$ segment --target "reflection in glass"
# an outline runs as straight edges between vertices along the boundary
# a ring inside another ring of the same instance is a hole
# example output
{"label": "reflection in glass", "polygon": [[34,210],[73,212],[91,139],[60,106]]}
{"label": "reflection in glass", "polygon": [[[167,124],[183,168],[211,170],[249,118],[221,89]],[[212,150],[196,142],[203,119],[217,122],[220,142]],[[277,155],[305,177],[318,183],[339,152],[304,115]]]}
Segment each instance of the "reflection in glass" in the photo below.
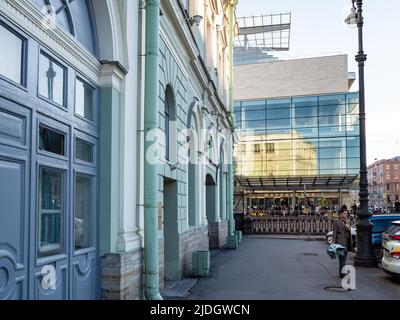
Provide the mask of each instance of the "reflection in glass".
{"label": "reflection in glass", "polygon": [[265,115],[265,110],[263,109],[261,110],[257,110],[245,111],[243,117],[244,115],[244,120],[249,121],[264,120],[266,116]]}
{"label": "reflection in glass", "polygon": [[[243,112],[252,111],[260,111],[265,110],[265,100],[257,100],[255,101],[248,101],[242,102],[242,108]],[[265,114],[262,116],[265,117]]]}
{"label": "reflection in glass", "polygon": [[293,105],[295,110],[299,109],[297,108],[312,107],[316,107],[317,110],[318,104],[318,97],[316,96],[312,96],[310,97],[301,97],[293,98]]}
{"label": "reflection in glass", "polygon": [[319,129],[319,135],[321,138],[324,137],[332,137],[345,136],[346,134],[346,127],[344,126],[332,126],[322,127],[322,125]]}
{"label": "reflection in glass", "polygon": [[345,146],[346,144],[346,139],[344,138],[331,138],[329,139],[320,139],[319,142],[319,148],[341,148]]}
{"label": "reflection in glass", "polygon": [[[274,177],[283,176],[310,176],[329,174],[336,174],[341,175],[356,172],[356,168],[349,167],[349,165],[358,167],[354,160],[347,160],[352,157],[359,162],[359,120],[357,95],[351,93],[349,100],[352,104],[346,103],[346,95],[339,94],[323,96],[299,97],[291,99],[277,99],[262,101],[236,101],[237,113],[241,104],[243,105],[243,119],[246,115],[245,120],[252,120],[242,122],[243,127],[240,133],[240,143],[236,145],[234,155],[237,175]],[[264,105],[266,105],[265,117],[262,117],[264,110]],[[267,150],[266,144],[274,145]]]}
{"label": "reflection in glass", "polygon": [[343,115],[338,115],[340,116],[335,115],[331,115],[329,116],[320,116],[319,119],[319,126],[344,126],[346,123],[346,117]]}
{"label": "reflection in glass", "polygon": [[235,115],[236,119],[236,122],[239,124],[242,120],[241,104],[236,102],[235,101],[234,110]]}
{"label": "reflection in glass", "polygon": [[273,109],[286,109],[291,107],[291,99],[272,99],[267,101],[267,112]]}
{"label": "reflection in glass", "polygon": [[[318,116],[318,108],[317,106],[313,107],[298,107],[296,106],[294,110],[294,116],[296,119],[303,118],[319,117]],[[314,118],[316,119],[318,118]]]}
{"label": "reflection in glass", "polygon": [[79,79],[77,79],[76,82],[75,111],[76,113],[77,114],[91,121],[93,121],[93,90],[90,86]]}
{"label": "reflection in glass", "polygon": [[265,120],[257,120],[255,121],[244,121],[243,123],[245,127],[245,128],[250,129],[264,129],[265,127]]}
{"label": "reflection in glass", "polygon": [[286,107],[288,108],[282,109],[274,109],[268,110],[267,115],[267,119],[290,119],[290,106]]}
{"label": "reflection in glass", "polygon": [[[307,118],[295,118],[294,123],[294,129],[304,128],[313,127],[317,128],[318,126],[318,118],[316,117],[311,117]],[[318,132],[318,129],[315,131]]]}
{"label": "reflection in glass", "polygon": [[41,125],[39,127],[39,149],[42,150],[52,153],[64,156],[65,154],[65,146],[64,148],[65,140],[65,136],[62,134]]}
{"label": "reflection in glass", "polygon": [[319,108],[319,116],[327,116],[332,115],[337,116],[344,115],[346,114],[346,110],[345,105],[329,105]]}
{"label": "reflection in glass", "polygon": [[267,128],[272,130],[277,129],[285,129],[284,132],[290,132],[291,125],[290,122],[290,118],[286,118],[281,119],[268,119],[267,122]]}
{"label": "reflection in glass", "polygon": [[48,169],[41,168],[39,176],[39,240],[38,257],[41,258],[62,253],[63,247],[62,243],[63,217],[63,174],[60,172]]}
{"label": "reflection in glass", "polygon": [[347,156],[350,158],[358,158],[359,160],[360,156],[360,147],[347,147]]}
{"label": "reflection in glass", "polygon": [[84,141],[80,139],[76,139],[76,159],[87,162],[93,163],[93,145]]}
{"label": "reflection in glass", "polygon": [[91,219],[92,215],[92,199],[93,195],[92,190],[92,178],[88,176],[81,174],[76,174],[75,197],[75,214],[74,223],[75,245],[75,250],[91,247],[91,231],[92,223]]}
{"label": "reflection in glass", "polygon": [[22,76],[21,77],[22,65],[22,55],[23,41],[18,37],[0,24],[0,41],[3,49],[0,50],[0,75],[1,75],[17,83],[21,84]]}
{"label": "reflection in glass", "polygon": [[[297,129],[297,131],[296,133],[299,134],[300,138],[313,138],[317,136],[318,136],[318,127],[307,127],[305,128]],[[295,131],[293,132],[295,133]]]}
{"label": "reflection in glass", "polygon": [[346,102],[346,95],[342,94],[337,94],[339,95],[332,95],[320,96],[319,99],[319,105],[322,106],[334,105],[345,104]]}
{"label": "reflection in glass", "polygon": [[347,147],[358,147],[360,145],[360,141],[359,137],[348,137],[347,140]]}
{"label": "reflection in glass", "polygon": [[65,74],[65,70],[59,65],[42,53],[41,52],[39,62],[39,94],[44,97],[62,106],[64,105],[64,92]]}
{"label": "reflection in glass", "polygon": [[327,168],[336,170],[336,174],[346,174],[346,160],[345,158],[339,159],[341,158],[337,159],[320,159],[320,167],[323,168]]}
{"label": "reflection in glass", "polygon": [[360,169],[360,159],[358,158],[348,158],[347,161],[347,165],[349,169],[356,169],[358,172]]}
{"label": "reflection in glass", "polygon": [[319,158],[335,159],[339,159],[346,158],[346,148],[344,147],[340,148],[320,148],[319,151]]}
{"label": "reflection in glass", "polygon": [[350,104],[358,104],[359,100],[359,93],[357,92],[353,92],[351,93],[347,93],[347,103]]}

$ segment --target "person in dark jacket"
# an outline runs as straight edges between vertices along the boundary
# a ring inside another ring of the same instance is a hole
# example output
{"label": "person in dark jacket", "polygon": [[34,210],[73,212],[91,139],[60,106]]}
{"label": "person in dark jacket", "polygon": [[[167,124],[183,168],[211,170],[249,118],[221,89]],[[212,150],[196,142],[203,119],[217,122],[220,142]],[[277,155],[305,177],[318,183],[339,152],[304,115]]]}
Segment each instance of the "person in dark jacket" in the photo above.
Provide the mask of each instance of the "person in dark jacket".
{"label": "person in dark jacket", "polygon": [[333,224],[333,243],[341,245],[346,248],[343,253],[339,255],[339,274],[342,279],[346,275],[342,271],[344,266],[346,265],[347,253],[349,251],[351,251],[351,234],[350,223],[347,210],[343,210],[340,214],[339,219],[335,220]]}

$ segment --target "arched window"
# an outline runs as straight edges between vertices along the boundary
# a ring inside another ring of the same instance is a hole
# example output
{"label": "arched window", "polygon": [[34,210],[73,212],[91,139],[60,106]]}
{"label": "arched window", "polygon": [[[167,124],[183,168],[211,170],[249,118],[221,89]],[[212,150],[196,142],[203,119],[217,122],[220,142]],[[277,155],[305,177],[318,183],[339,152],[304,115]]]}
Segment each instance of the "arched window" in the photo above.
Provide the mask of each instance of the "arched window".
{"label": "arched window", "polygon": [[96,54],[96,47],[94,39],[95,39],[91,7],[90,0],[30,0],[38,6],[42,13],[54,19],[56,24],[65,31],[69,33],[88,50],[93,54]]}
{"label": "arched window", "polygon": [[174,151],[176,147],[176,112],[175,99],[172,87],[169,85],[167,85],[165,93],[164,122],[165,120],[165,154],[166,160],[174,162],[175,160],[175,153]]}
{"label": "arched window", "polygon": [[188,176],[188,190],[189,212],[189,227],[195,226],[199,223],[198,219],[199,205],[199,199],[198,195],[199,189],[199,172],[197,155],[198,153],[198,123],[196,120],[193,112],[191,112],[191,126],[189,134],[190,139],[189,142],[189,153]]}

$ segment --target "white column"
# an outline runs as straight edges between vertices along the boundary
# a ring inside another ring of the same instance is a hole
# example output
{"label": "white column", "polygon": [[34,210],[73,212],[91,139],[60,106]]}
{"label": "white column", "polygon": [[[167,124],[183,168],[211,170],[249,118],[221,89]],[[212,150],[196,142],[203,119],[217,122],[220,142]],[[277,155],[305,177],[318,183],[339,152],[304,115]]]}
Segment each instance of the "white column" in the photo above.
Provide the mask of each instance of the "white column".
{"label": "white column", "polygon": [[121,206],[120,207],[119,223],[118,242],[117,246],[118,250],[125,253],[141,246],[141,239],[138,233],[139,229],[137,225],[136,212],[136,193],[138,177],[137,172],[137,160],[140,156],[137,140],[135,139],[138,127],[137,119],[139,114],[138,109],[138,73],[139,63],[138,59],[139,53],[139,45],[138,36],[140,31],[138,22],[139,18],[139,13],[137,9],[139,5],[139,0],[124,1],[124,16],[125,26],[124,41],[127,45],[127,50],[122,54],[126,59],[129,71],[121,88],[121,109],[120,146],[121,154],[120,199]]}

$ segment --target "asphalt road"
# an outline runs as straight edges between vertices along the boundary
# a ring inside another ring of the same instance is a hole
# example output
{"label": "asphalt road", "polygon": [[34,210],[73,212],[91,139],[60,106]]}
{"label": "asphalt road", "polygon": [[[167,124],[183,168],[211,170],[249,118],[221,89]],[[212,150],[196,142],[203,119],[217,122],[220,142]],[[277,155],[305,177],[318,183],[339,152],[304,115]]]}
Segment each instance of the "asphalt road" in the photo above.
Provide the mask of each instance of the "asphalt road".
{"label": "asphalt road", "polygon": [[[259,235],[261,236],[245,236],[238,250],[217,250],[212,252],[210,277],[200,279],[196,285],[192,288],[187,299],[202,300],[230,300],[234,299],[255,300],[273,300],[277,299],[290,300],[316,299],[323,300],[341,300],[380,299],[385,300],[400,299],[400,282],[392,280],[379,268],[368,269],[362,268],[356,268],[356,289],[345,292],[332,292],[325,289],[330,286],[341,287],[341,280],[338,275],[338,259],[332,260],[326,253],[327,244],[323,241],[317,240],[308,241],[303,239],[287,239]],[[350,252],[347,263],[352,264],[353,256]]]}

